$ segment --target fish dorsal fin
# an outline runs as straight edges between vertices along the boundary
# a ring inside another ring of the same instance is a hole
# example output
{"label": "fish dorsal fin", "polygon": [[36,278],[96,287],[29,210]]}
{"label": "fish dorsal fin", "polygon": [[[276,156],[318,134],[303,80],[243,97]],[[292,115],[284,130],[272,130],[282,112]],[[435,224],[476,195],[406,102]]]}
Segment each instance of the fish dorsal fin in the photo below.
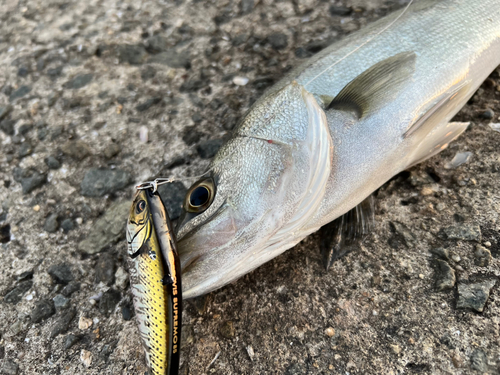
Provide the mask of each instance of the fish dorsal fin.
{"label": "fish dorsal fin", "polygon": [[357,77],[344,87],[336,97],[332,100],[326,109],[332,109],[352,112],[359,118],[364,117],[377,110],[385,103],[393,99],[400,91],[403,86],[414,73],[416,56],[414,52],[403,52],[381,61],[371,67]]}

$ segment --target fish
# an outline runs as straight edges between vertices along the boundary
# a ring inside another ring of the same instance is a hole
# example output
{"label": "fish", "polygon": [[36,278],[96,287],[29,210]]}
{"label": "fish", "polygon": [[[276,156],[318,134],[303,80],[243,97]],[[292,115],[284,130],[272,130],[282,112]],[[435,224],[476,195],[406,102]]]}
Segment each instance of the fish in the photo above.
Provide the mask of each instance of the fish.
{"label": "fish", "polygon": [[[397,174],[435,155],[466,130],[468,123],[450,122],[488,76],[500,63],[500,0],[416,0],[403,9],[391,14],[335,43],[292,71],[257,100],[213,159],[206,173],[188,189],[176,230],[182,269],[184,298],[191,298],[213,291],[237,279],[294,246],[307,236],[339,218],[353,218],[359,222],[344,226],[353,233],[364,233],[364,214],[347,215],[357,209],[377,189]],[[332,229],[334,236],[343,233]]]}
{"label": "fish", "polygon": [[173,375],[178,373],[180,356],[180,346],[182,315],[182,292],[180,266],[176,245],[175,235],[167,212],[159,195],[151,189],[139,189],[136,193],[130,210],[126,228],[130,281],[137,323],[150,375]]}

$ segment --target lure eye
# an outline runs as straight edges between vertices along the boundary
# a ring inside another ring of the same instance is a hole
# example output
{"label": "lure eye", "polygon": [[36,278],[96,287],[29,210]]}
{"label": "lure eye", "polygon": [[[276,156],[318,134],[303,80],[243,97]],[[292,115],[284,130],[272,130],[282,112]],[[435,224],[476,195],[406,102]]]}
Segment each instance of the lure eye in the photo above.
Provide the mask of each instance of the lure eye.
{"label": "lure eye", "polygon": [[142,200],[137,203],[136,208],[137,213],[141,213],[145,210],[146,206],[146,202],[143,200]]}
{"label": "lure eye", "polygon": [[200,213],[206,210],[211,204],[214,198],[215,194],[215,187],[211,178],[197,182],[193,185],[188,192],[184,203],[184,207],[187,212],[196,213]]}

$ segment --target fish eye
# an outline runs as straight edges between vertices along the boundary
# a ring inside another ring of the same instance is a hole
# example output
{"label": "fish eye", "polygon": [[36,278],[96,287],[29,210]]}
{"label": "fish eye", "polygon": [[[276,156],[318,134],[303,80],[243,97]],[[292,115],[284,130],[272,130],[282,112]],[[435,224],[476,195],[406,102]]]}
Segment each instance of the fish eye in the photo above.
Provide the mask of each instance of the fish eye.
{"label": "fish eye", "polygon": [[215,194],[215,187],[212,179],[208,178],[197,182],[191,187],[186,196],[184,204],[184,208],[187,212],[196,213],[200,213],[206,210],[211,204],[214,198]]}
{"label": "fish eye", "polygon": [[136,206],[136,211],[137,213],[141,213],[145,210],[146,206],[146,202],[143,200],[142,200],[138,202]]}

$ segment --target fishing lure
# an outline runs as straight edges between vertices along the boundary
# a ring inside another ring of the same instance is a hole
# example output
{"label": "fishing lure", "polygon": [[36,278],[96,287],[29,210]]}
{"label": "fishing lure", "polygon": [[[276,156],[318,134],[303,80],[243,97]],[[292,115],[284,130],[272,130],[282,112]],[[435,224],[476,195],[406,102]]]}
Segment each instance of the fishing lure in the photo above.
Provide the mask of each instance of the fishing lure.
{"label": "fishing lure", "polygon": [[173,375],[178,373],[180,356],[180,348],[182,309],[182,296],[180,264],[177,251],[175,235],[167,212],[156,188],[147,184],[139,185],[130,210],[126,231],[128,246],[130,281],[138,326],[141,339],[145,352],[147,365],[151,375]]}

